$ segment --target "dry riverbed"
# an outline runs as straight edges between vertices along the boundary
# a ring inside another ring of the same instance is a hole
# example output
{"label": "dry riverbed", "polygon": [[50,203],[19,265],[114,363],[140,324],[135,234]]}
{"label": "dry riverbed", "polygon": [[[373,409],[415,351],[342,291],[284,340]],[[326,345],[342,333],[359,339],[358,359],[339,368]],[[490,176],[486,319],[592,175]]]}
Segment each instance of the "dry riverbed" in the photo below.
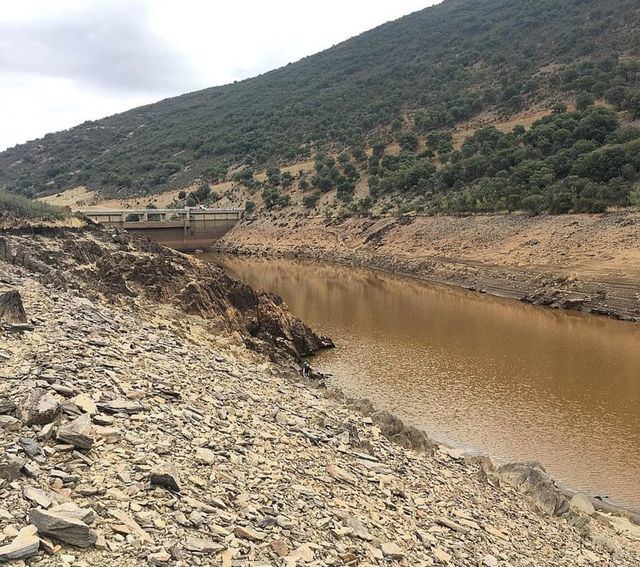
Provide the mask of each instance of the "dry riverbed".
{"label": "dry riverbed", "polygon": [[100,231],[54,231],[0,234],[0,295],[17,290],[24,308],[25,321],[11,293],[0,326],[0,561],[12,558],[33,565],[465,565],[634,565],[640,563],[640,530],[624,517],[595,512],[583,497],[569,502],[542,470],[527,464],[495,468],[490,463],[466,459],[460,452],[433,444],[426,436],[365,403],[344,401],[340,394],[300,380],[295,363],[296,354],[321,347],[321,341],[270,295],[256,293],[207,265],[134,238]]}

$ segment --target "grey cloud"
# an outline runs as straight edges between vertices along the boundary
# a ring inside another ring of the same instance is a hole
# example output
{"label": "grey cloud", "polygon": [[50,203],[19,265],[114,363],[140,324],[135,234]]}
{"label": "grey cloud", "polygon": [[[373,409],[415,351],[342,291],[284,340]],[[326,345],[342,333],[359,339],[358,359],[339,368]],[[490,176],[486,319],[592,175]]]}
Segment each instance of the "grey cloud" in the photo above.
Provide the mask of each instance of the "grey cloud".
{"label": "grey cloud", "polygon": [[101,90],[139,92],[165,92],[182,91],[199,86],[198,75],[183,56],[168,45],[149,26],[149,5],[125,1],[115,2],[107,0],[93,3],[82,11],[60,13],[58,17],[25,23],[0,22],[0,73],[27,74],[71,79]]}

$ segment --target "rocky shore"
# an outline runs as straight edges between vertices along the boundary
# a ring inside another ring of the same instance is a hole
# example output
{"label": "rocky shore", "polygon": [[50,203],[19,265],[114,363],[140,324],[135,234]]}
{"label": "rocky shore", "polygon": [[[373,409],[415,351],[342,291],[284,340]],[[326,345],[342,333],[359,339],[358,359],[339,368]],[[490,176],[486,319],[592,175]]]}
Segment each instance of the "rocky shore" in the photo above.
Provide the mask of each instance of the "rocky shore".
{"label": "rocky shore", "polygon": [[296,216],[250,219],[237,226],[216,245],[220,252],[310,259],[381,270],[559,309],[569,309],[631,321],[640,321],[640,213],[631,210],[599,215],[572,215],[529,217],[522,215],[481,215],[462,217],[347,218],[342,220],[329,220],[323,217],[305,218]]}
{"label": "rocky shore", "polygon": [[467,566],[640,565],[640,529],[623,516],[595,511],[585,497],[566,498],[537,464],[494,466],[491,462],[466,459],[459,451],[436,445],[425,435],[363,401],[353,401],[299,377],[296,359],[328,344],[290,314],[277,297],[253,290],[225,276],[219,269],[136,238],[95,229],[34,229],[0,233],[0,428],[0,561],[42,565],[110,566],[115,565],[462,565]]}

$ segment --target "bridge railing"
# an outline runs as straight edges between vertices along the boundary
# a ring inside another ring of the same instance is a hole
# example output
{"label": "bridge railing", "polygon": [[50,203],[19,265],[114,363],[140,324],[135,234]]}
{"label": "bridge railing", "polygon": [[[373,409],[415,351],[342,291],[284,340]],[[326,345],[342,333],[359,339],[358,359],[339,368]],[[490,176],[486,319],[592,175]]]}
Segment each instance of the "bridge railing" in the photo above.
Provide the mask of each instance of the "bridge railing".
{"label": "bridge railing", "polygon": [[127,209],[93,210],[84,211],[85,215],[95,222],[107,225],[118,225],[123,226],[129,223],[170,223],[181,222],[187,225],[192,221],[239,221],[243,209],[208,209],[186,208],[184,209]]}

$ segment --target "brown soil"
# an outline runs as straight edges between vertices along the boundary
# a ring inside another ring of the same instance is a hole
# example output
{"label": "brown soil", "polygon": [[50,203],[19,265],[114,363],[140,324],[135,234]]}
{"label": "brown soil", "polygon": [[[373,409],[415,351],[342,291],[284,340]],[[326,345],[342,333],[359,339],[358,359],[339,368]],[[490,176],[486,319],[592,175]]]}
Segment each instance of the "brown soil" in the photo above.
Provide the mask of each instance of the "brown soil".
{"label": "brown soil", "polygon": [[219,244],[221,250],[236,253],[302,257],[380,269],[558,308],[573,309],[629,320],[640,320],[640,212],[627,211],[596,215],[579,215],[527,217],[520,215],[496,215],[457,217],[410,217],[371,219],[353,218],[340,221],[328,221],[323,218],[246,221],[227,234]]}

